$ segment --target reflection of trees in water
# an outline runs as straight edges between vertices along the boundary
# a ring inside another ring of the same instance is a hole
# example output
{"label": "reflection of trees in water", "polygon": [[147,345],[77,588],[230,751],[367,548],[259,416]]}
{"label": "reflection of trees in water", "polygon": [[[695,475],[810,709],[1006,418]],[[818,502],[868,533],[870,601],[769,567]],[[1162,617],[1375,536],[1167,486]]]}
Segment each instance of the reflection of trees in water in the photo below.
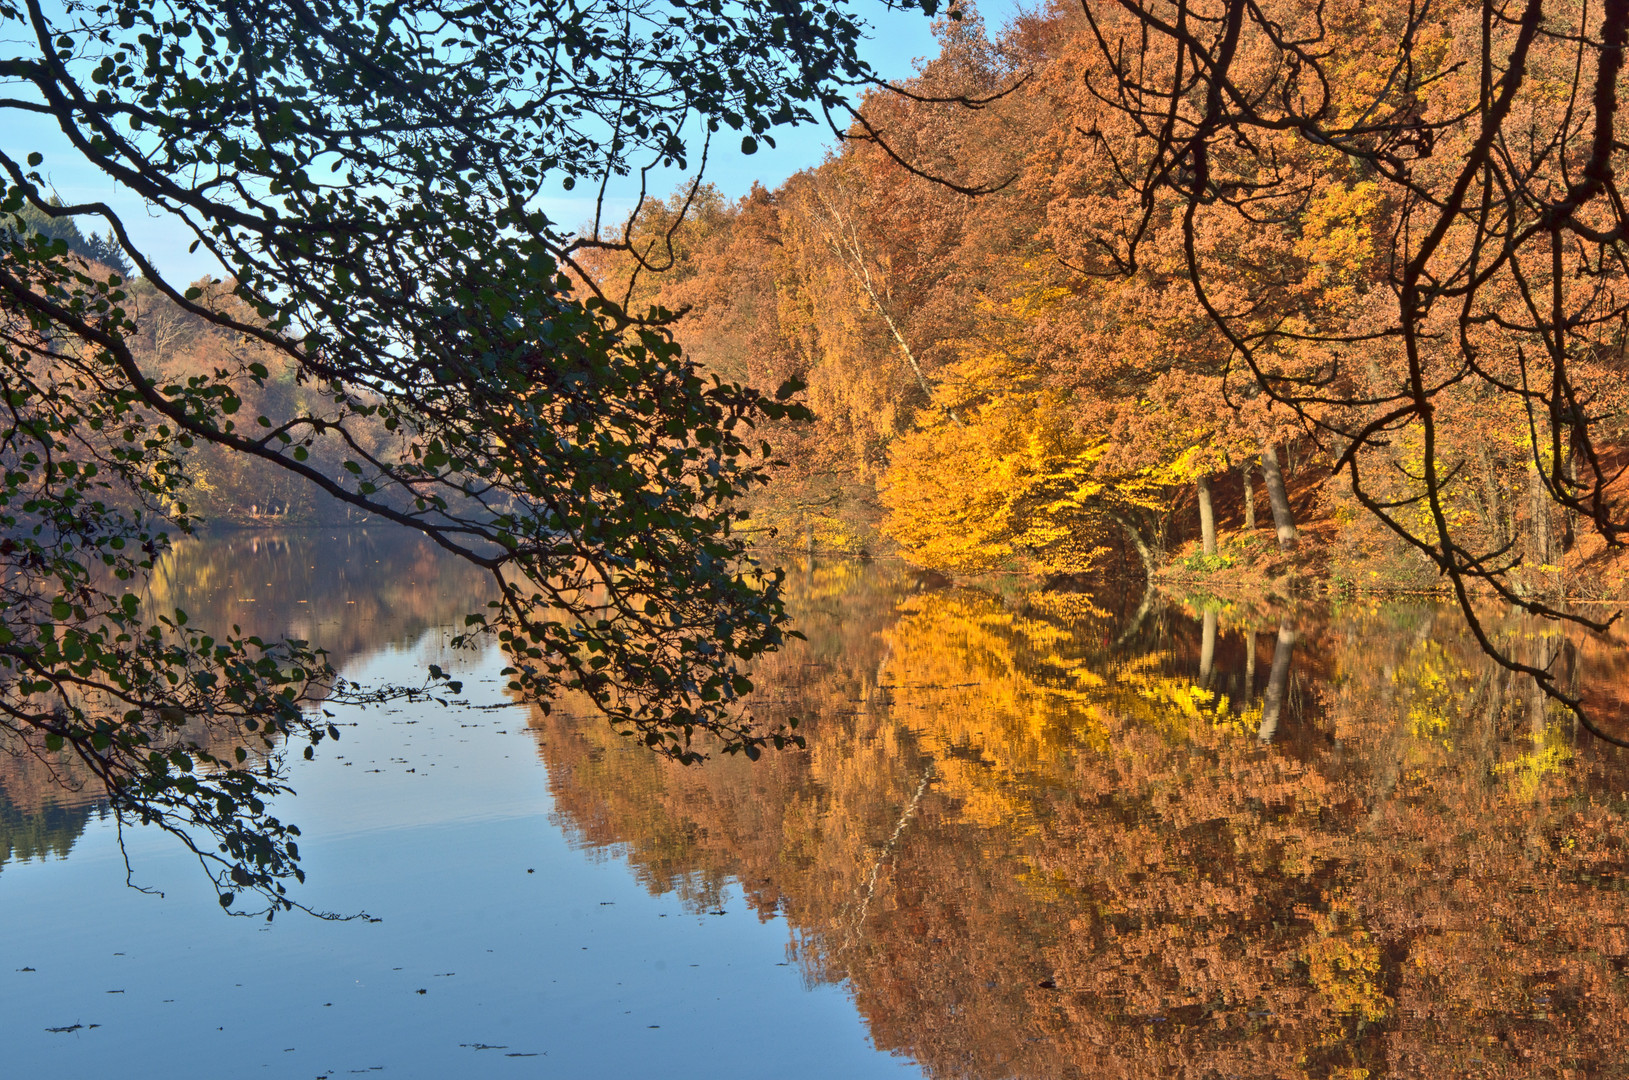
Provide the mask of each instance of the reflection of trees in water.
{"label": "reflection of trees in water", "polygon": [[[1003,600],[973,591],[925,591],[899,570],[830,565],[799,576],[808,643],[770,661],[757,676],[767,707],[809,718],[810,752],[680,769],[653,762],[595,724],[535,716],[560,815],[588,843],[622,845],[648,885],[708,906],[734,877],[761,912],[784,911],[809,978],[848,981],[879,1047],[910,1053],[938,1077],[1289,1076],[1623,1074],[1611,1027],[1629,1008],[1629,943],[1618,885],[1629,845],[1621,754],[1578,740],[1566,719],[1528,704],[1526,691],[1429,607],[1356,605],[1327,615],[1156,610],[1144,617],[1134,652],[1116,650],[1126,616],[1107,617],[1081,597]],[[1589,680],[1619,662],[1605,643],[1556,639],[1536,644]],[[1498,626],[1512,643],[1536,632],[1514,619]]]}
{"label": "reflection of trees in water", "polygon": [[65,806],[50,805],[34,811],[21,810],[0,793],[0,868],[11,862],[53,857],[66,858],[95,810],[89,805]]}
{"label": "reflection of trees in water", "polygon": [[[286,637],[309,639],[327,648],[330,662],[341,671],[384,647],[410,645],[430,628],[461,625],[464,614],[479,607],[487,594],[486,581],[478,569],[444,556],[420,536],[389,529],[226,532],[178,542],[160,558],[149,580],[136,589],[143,603],[163,613],[178,607],[188,613],[190,625],[221,636],[234,625],[268,641]],[[103,799],[106,791],[69,752],[49,752],[37,739],[25,745],[14,733],[0,734],[0,812],[18,816],[19,828],[34,828],[26,822],[77,814],[82,829],[86,805]],[[191,718],[175,737],[227,755],[242,736],[236,729]]]}
{"label": "reflection of trees in water", "polygon": [[195,625],[225,628],[235,624],[263,638],[298,637],[322,645],[336,668],[385,647],[410,645],[429,627],[462,625],[463,615],[480,608],[491,592],[490,582],[479,568],[448,557],[423,537],[394,528],[224,532],[177,544],[155,570],[143,601],[160,609],[182,607]]}

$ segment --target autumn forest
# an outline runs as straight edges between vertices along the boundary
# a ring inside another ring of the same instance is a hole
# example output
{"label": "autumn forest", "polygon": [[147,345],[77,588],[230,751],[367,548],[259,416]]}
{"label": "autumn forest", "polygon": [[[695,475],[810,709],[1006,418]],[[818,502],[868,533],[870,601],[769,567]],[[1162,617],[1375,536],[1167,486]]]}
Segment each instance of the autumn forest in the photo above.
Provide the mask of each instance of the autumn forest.
{"label": "autumn forest", "polygon": [[[1191,217],[1185,200],[1142,180],[1159,144],[1116,86],[1107,41],[1132,29],[1106,5],[1047,4],[992,35],[976,16],[939,22],[940,51],[906,87],[872,93],[848,139],[818,167],[732,202],[702,183],[635,217],[618,249],[586,258],[587,278],[621,304],[676,313],[675,334],[711,371],[767,387],[793,376],[806,384],[814,424],[776,429],[772,441],[785,466],[753,505],[752,526],[792,546],[847,553],[899,551],[915,564],[954,575],[1015,571],[1056,579],[1111,566],[1259,585],[1309,579],[1339,588],[1417,590],[1444,586],[1444,544],[1509,594],[1620,598],[1624,583],[1613,530],[1590,527],[1615,513],[1626,392],[1616,318],[1622,281],[1579,245],[1565,291],[1572,406],[1545,403],[1558,366],[1543,358],[1542,326],[1521,327],[1514,311],[1545,284],[1548,266],[1490,265],[1474,294],[1444,298],[1423,329],[1431,425],[1392,406],[1409,380],[1394,285],[1432,192],[1448,183],[1476,134],[1481,72],[1475,6],[1340,3],[1318,6],[1326,111],[1341,124],[1383,99],[1390,126],[1370,124],[1371,155],[1269,131],[1250,149],[1251,197],[1205,199]],[[1520,102],[1524,125],[1551,125],[1552,146],[1532,149],[1525,184],[1565,173],[1583,122],[1564,94],[1573,45],[1550,41]],[[1480,237],[1458,223],[1446,232],[1443,289]],[[1258,40],[1250,63],[1282,62],[1284,50]],[[1399,100],[1374,97],[1390,80],[1418,86]],[[1276,75],[1252,68],[1240,76],[1266,94]],[[1494,26],[1486,38],[1503,48],[1519,28]],[[1168,62],[1144,39],[1149,71]],[[1399,150],[1409,124],[1420,147]],[[1422,470],[1428,438],[1436,473]]]}
{"label": "autumn forest", "polygon": [[[1629,628],[1629,213],[1628,0],[1045,0],[993,14],[970,0],[524,0],[329,2],[204,0],[0,1],[0,117],[25,119],[40,147],[0,147],[0,899],[17,918],[0,951],[19,1066],[42,1075],[136,1075],[213,1028],[208,1059],[278,1075],[551,1075],[1342,1080],[1628,1076],[1620,1029],[1629,1014]],[[872,68],[872,20],[911,16],[934,44],[900,79]],[[830,138],[777,177],[730,188],[720,175],[804,127]],[[180,282],[133,216],[137,205],[219,272]],[[92,177],[118,197],[80,200],[67,176]]]}

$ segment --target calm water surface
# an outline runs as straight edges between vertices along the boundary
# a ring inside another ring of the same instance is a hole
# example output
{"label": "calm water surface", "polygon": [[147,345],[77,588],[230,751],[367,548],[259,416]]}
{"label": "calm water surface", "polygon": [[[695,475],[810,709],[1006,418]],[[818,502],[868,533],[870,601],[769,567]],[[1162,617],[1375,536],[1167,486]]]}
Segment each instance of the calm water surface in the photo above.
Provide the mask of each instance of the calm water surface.
{"label": "calm water surface", "polygon": [[[1477,654],[1449,612],[1422,605],[1360,603],[1289,610],[935,588],[898,565],[829,562],[792,568],[793,604],[807,637],[758,671],[758,711],[804,718],[810,751],[682,769],[659,762],[568,707],[547,717],[504,696],[495,655],[446,655],[448,629],[483,598],[481,578],[409,538],[354,532],[224,537],[180,549],[151,584],[150,601],[265,635],[291,633],[325,644],[347,678],[410,681],[430,661],[461,670],[464,701],[343,712],[344,739],[291,766],[298,795],[277,809],[302,827],[309,906],[369,918],[332,923],[292,914],[269,924],[223,916],[203,875],[166,837],[126,829],[131,881],[164,897],[129,889],[116,825],[87,793],[66,792],[37,762],[0,755],[0,961],[7,1076],[139,1076],[1276,1077],[1629,1076],[1621,1030],[1629,1014],[1627,762]],[[1494,618],[1507,646],[1559,670],[1610,714],[1625,686],[1622,644]]]}

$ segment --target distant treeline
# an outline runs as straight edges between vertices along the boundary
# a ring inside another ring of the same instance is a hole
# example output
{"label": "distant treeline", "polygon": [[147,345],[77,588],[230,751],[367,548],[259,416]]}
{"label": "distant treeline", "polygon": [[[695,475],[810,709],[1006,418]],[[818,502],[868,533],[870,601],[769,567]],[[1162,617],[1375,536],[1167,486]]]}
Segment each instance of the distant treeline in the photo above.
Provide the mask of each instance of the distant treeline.
{"label": "distant treeline", "polygon": [[[138,329],[131,343],[143,370],[162,384],[180,384],[193,377],[226,377],[239,400],[235,423],[243,431],[271,431],[292,417],[325,414],[324,387],[311,380],[298,380],[291,359],[260,341],[226,329],[179,304],[135,272],[112,233],[86,232],[72,216],[53,217],[31,206],[20,214],[28,230],[59,241],[96,271],[111,270],[125,279],[126,303]],[[362,523],[367,518],[285,469],[211,445],[192,446],[185,460],[186,488],[159,510],[177,511],[184,505],[187,514],[205,525],[230,526],[346,525]],[[206,278],[197,282],[199,306],[253,324],[256,318],[233,293],[232,282]],[[312,439],[307,460],[337,479],[355,452],[338,439]],[[123,510],[155,509],[138,493],[111,486],[102,493],[109,504]],[[362,449],[374,451],[394,435],[355,416],[348,425],[363,432]]]}

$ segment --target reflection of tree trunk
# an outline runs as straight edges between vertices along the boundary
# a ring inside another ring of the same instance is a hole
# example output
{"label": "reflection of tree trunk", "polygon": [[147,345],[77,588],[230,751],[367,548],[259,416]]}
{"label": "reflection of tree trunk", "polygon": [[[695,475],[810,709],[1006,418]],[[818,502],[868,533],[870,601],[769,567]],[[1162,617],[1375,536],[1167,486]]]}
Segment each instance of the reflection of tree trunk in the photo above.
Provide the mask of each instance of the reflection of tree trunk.
{"label": "reflection of tree trunk", "polygon": [[881,868],[892,856],[906,827],[914,816],[933,775],[934,765],[930,760],[914,793],[902,813],[891,835],[871,868],[863,897],[843,944],[838,951],[839,956],[857,941],[870,904],[875,893]]}
{"label": "reflection of tree trunk", "polygon": [[[1391,661],[1382,664],[1381,695],[1371,709],[1388,731],[1373,756],[1375,765],[1372,787],[1374,795],[1369,813],[1371,825],[1383,819],[1391,802],[1408,753],[1415,744],[1407,708],[1401,705],[1396,670]],[[1394,655],[1406,662],[1408,655],[1432,639],[1436,614],[1431,613],[1422,618],[1416,627],[1410,644],[1398,647]]]}
{"label": "reflection of tree trunk", "polygon": [[1199,686],[1209,689],[1212,679],[1218,624],[1218,613],[1213,609],[1208,609],[1203,614],[1203,625],[1199,675]]}
{"label": "reflection of tree trunk", "polygon": [[[1548,698],[1538,680],[1530,678],[1528,709],[1530,732],[1536,744],[1543,736],[1548,718]],[[1538,630],[1533,634],[1529,663],[1540,670],[1548,671],[1557,655],[1554,640],[1532,625],[1533,620],[1523,618],[1523,622],[1529,623],[1529,629]]]}
{"label": "reflection of tree trunk", "polygon": [[1246,657],[1245,688],[1244,699],[1248,700],[1254,697],[1255,687],[1256,651],[1256,632],[1252,626],[1245,634]]}
{"label": "reflection of tree trunk", "polygon": [[1203,555],[1214,556],[1217,551],[1217,542],[1214,511],[1209,477],[1201,476],[1196,480]]}
{"label": "reflection of tree trunk", "polygon": [[1258,734],[1259,742],[1266,743],[1272,741],[1276,732],[1287,688],[1291,657],[1295,635],[1287,616],[1281,620],[1266,692],[1264,696],[1262,718]]}
{"label": "reflection of tree trunk", "polygon": [[1256,507],[1253,486],[1253,477],[1254,467],[1253,463],[1246,461],[1240,468],[1243,492],[1244,527],[1247,532],[1253,531],[1256,527]]}
{"label": "reflection of tree trunk", "polygon": [[[1549,698],[1540,682],[1533,677],[1526,677],[1528,684],[1528,699],[1527,706],[1530,746],[1530,752],[1539,763],[1544,761],[1543,755],[1548,740]],[[1520,623],[1524,631],[1532,635],[1528,662],[1538,670],[1548,671],[1557,655],[1554,639],[1545,634],[1539,619],[1522,616]],[[1548,853],[1549,845],[1539,815],[1527,815],[1526,844],[1531,857],[1536,858]]]}
{"label": "reflection of tree trunk", "polygon": [[884,708],[892,705],[891,687],[885,682],[887,668],[893,657],[893,647],[891,642],[886,642],[884,654],[878,664],[873,685],[877,689],[874,698],[868,694],[868,705],[876,704]]}
{"label": "reflection of tree trunk", "polygon": [[1494,768],[1498,751],[1498,720],[1507,696],[1503,685],[1506,674],[1502,669],[1495,668],[1489,660],[1478,694],[1486,693],[1486,705],[1482,712],[1477,732],[1476,756],[1477,772],[1485,782],[1490,782],[1495,776]]}
{"label": "reflection of tree trunk", "polygon": [[1275,448],[1270,442],[1263,442],[1261,453],[1262,470],[1281,550],[1287,551],[1298,547],[1299,537],[1283,480]]}
{"label": "reflection of tree trunk", "polygon": [[[1560,644],[1561,653],[1564,657],[1566,674],[1563,684],[1567,693],[1575,699],[1582,698],[1582,657],[1575,643],[1564,635]],[[1572,735],[1576,738],[1580,727],[1577,711],[1569,709],[1567,713],[1570,720]]]}
{"label": "reflection of tree trunk", "polygon": [[1157,564],[1152,550],[1132,521],[1113,511],[1108,511],[1108,516],[1119,525],[1131,541],[1144,567],[1146,573],[1151,579],[1157,568]]}
{"label": "reflection of tree trunk", "polygon": [[1125,628],[1115,641],[1115,647],[1122,646],[1132,638],[1140,627],[1153,606],[1155,598],[1155,591],[1151,584],[1145,590],[1141,602]]}

